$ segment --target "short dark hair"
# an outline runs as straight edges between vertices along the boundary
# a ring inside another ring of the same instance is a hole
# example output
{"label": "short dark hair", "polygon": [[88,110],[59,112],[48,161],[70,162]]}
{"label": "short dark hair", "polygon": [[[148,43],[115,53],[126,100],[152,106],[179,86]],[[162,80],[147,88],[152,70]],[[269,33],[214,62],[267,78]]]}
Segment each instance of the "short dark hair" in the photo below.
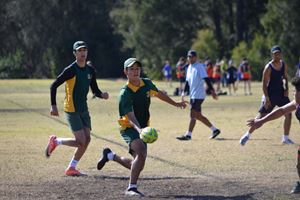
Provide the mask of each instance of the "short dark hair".
{"label": "short dark hair", "polygon": [[293,78],[291,82],[291,84],[295,87],[298,92],[300,91],[300,77],[297,76]]}

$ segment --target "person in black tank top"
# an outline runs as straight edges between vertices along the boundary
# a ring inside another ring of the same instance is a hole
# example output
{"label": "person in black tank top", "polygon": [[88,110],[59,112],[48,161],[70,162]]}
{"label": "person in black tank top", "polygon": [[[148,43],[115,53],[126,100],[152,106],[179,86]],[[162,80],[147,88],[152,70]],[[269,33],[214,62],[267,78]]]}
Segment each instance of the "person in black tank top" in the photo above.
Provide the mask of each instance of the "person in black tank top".
{"label": "person in black tank top", "polygon": [[[274,120],[284,115],[290,114],[294,111],[296,110],[295,114],[300,123],[300,105],[299,107],[300,101],[300,77],[294,77],[291,83],[295,88],[294,96],[294,100],[291,102],[273,111],[264,117],[259,119],[254,119],[248,120],[248,124],[247,125],[254,129],[257,129],[267,122],[270,121]],[[300,147],[298,147],[297,166],[297,170],[299,178],[300,180]],[[297,181],[296,184],[291,191],[291,193],[300,193],[300,181]]]}
{"label": "person in black tank top", "polygon": [[[257,115],[256,119],[260,119],[269,113],[273,110],[275,106],[281,107],[289,103],[290,101],[288,97],[288,91],[287,70],[287,66],[281,59],[282,57],[281,52],[281,48],[278,46],[274,46],[271,50],[272,55],[272,59],[265,67],[263,74],[263,93],[264,93],[258,115]],[[291,125],[291,113],[285,114],[284,127],[284,131],[282,141],[283,144],[293,144],[294,142],[289,138],[289,134]],[[249,140],[251,135],[254,131],[256,127],[250,127],[250,129],[241,137],[240,142],[241,145],[245,145],[248,140]]]}

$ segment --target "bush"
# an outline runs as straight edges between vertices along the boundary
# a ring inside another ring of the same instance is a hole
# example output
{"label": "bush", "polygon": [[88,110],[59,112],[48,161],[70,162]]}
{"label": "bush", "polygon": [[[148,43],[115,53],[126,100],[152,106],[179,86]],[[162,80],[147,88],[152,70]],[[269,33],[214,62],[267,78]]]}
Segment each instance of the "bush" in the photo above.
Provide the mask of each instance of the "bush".
{"label": "bush", "polygon": [[26,69],[24,66],[24,52],[18,50],[14,53],[16,54],[9,54],[8,56],[0,58],[0,77],[1,79],[8,78],[25,78],[29,77],[27,75]]}

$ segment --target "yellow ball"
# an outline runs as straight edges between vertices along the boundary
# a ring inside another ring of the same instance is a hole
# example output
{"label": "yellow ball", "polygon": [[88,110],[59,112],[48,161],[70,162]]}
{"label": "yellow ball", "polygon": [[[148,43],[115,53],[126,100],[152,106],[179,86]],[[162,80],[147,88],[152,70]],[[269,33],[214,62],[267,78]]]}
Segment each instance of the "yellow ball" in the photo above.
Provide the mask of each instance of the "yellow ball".
{"label": "yellow ball", "polygon": [[157,133],[156,129],[155,129],[151,127],[147,127],[143,129],[142,130],[142,131],[140,135],[141,135],[141,139],[146,143],[152,143],[156,141],[158,137],[158,133]]}

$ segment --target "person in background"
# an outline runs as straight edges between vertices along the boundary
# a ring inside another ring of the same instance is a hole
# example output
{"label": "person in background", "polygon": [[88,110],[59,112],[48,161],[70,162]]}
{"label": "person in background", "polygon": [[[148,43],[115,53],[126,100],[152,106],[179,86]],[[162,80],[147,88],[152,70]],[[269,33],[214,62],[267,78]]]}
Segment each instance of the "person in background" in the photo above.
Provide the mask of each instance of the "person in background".
{"label": "person in background", "polygon": [[252,95],[251,88],[251,66],[250,68],[248,60],[247,58],[243,58],[242,63],[240,67],[241,77],[241,79],[244,83],[244,94],[247,95]]}
{"label": "person in background", "polygon": [[171,61],[167,60],[166,59],[165,64],[163,67],[163,73],[165,80],[166,84],[169,84],[170,87],[172,87],[172,68],[170,64],[170,62]]}
{"label": "person in background", "polygon": [[186,71],[184,67],[185,67],[186,63],[186,58],[184,57],[180,57],[176,65],[176,72],[177,78],[178,78],[180,83],[179,90],[179,94],[181,94],[184,89],[185,79]]}
{"label": "person in background", "polygon": [[[189,85],[190,89],[190,103],[191,107],[190,112],[190,120],[188,130],[184,135],[176,137],[179,140],[191,140],[192,136],[192,133],[196,123],[196,119],[200,121],[208,127],[209,127],[212,133],[210,139],[216,138],[222,132],[212,124],[202,113],[201,106],[205,99],[206,95],[205,87],[204,82],[205,82],[213,98],[217,100],[217,96],[213,87],[210,81],[207,76],[205,64],[201,63],[197,60],[197,54],[195,50],[190,50],[187,55],[190,64],[187,71],[186,80],[186,85]],[[182,96],[182,101],[184,102],[185,93],[183,91]]]}
{"label": "person in background", "polygon": [[228,67],[225,61],[222,59],[219,63],[220,68],[221,72],[221,78],[222,88],[228,87],[227,86],[227,69]]}
{"label": "person in background", "polygon": [[229,95],[232,95],[231,88],[231,86],[233,90],[233,94],[235,94],[236,90],[236,86],[235,83],[237,79],[237,69],[234,65],[233,61],[231,59],[229,62],[229,67],[227,69],[227,81],[228,85]]}
{"label": "person in background", "polygon": [[212,78],[213,76],[213,82],[215,87],[214,88],[217,94],[223,93],[221,91],[221,74],[222,76],[221,72],[220,63],[218,62],[217,61],[213,68],[213,73]]}

